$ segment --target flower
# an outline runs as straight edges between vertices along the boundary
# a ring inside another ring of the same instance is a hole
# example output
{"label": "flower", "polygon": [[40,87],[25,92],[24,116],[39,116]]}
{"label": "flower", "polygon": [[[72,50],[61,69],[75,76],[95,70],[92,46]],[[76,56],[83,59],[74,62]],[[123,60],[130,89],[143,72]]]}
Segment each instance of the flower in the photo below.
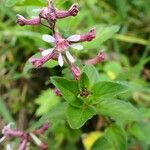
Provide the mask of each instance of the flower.
{"label": "flower", "polygon": [[88,33],[79,35],[77,34],[71,36],[65,39],[61,36],[59,32],[55,32],[53,36],[45,34],[42,37],[43,40],[47,42],[52,44],[54,47],[45,50],[41,48],[40,47],[40,52],[42,56],[39,58],[30,58],[29,60],[35,68],[39,68],[40,67],[46,62],[51,59],[55,59],[54,60],[58,59],[58,62],[61,67],[62,67],[64,63],[64,59],[63,56],[65,57],[67,61],[71,64],[75,62],[75,60],[68,50],[70,47],[79,50],[83,49],[83,46],[78,43],[81,42],[90,41],[94,39],[96,35],[95,33],[95,29],[90,29]]}
{"label": "flower", "polygon": [[29,19],[24,18],[22,15],[17,14],[16,18],[16,22],[21,26],[28,25],[37,25],[41,24],[42,19],[47,20],[47,21],[50,25],[54,23],[57,19],[60,19],[71,16],[76,16],[78,14],[79,10],[78,4],[76,3],[75,3],[67,10],[59,10],[55,8],[53,3],[52,0],[48,0],[48,7],[46,7],[39,9],[41,8],[35,9],[32,10],[37,13],[38,13],[38,16],[33,18]]}
{"label": "flower", "polygon": [[77,67],[73,64],[71,64],[70,69],[73,76],[75,80],[79,80],[80,78],[81,73],[79,68]]}
{"label": "flower", "polygon": [[66,39],[62,38],[59,32],[56,32],[54,36],[54,37],[50,35],[45,34],[45,35],[42,36],[42,39],[47,42],[50,43],[54,44],[54,48],[52,48],[42,51],[41,54],[43,56],[45,56],[53,52],[54,50],[57,54],[58,52],[58,62],[61,67],[62,67],[64,63],[63,57],[64,53],[66,57],[69,62],[74,63],[75,61],[75,60],[68,50],[68,48],[70,48],[71,47],[76,49],[79,50],[83,49],[83,46],[79,44],[74,44],[71,42],[76,42],[80,41],[80,35],[73,35],[69,37]]}
{"label": "flower", "polygon": [[89,64],[96,65],[94,64],[100,63],[104,61],[106,56],[105,55],[104,51],[102,49],[94,58],[87,60],[83,63],[88,64]]}
{"label": "flower", "polygon": [[4,141],[8,134],[11,129],[11,126],[15,124],[12,122],[7,125],[5,126],[4,127],[2,130],[3,137],[1,138],[0,139],[0,143]]}

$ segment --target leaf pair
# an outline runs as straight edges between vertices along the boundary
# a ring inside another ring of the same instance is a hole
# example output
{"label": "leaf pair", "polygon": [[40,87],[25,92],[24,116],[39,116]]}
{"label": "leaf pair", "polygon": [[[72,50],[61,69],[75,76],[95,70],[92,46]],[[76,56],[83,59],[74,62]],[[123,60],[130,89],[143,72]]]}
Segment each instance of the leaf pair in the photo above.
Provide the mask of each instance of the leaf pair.
{"label": "leaf pair", "polygon": [[[88,65],[83,68],[80,80],[79,81],[69,80],[65,78],[61,77],[53,77],[51,78],[51,82],[59,89],[63,97],[67,102],[68,103],[67,114],[67,118],[69,123],[72,128],[79,128],[84,125],[85,122],[90,119],[93,115],[97,114],[101,114],[115,118],[120,118],[124,117],[125,120],[128,117],[129,113],[133,113],[131,116],[132,119],[137,117],[136,112],[137,112],[135,108],[130,104],[119,100],[113,100],[112,98],[126,90],[126,86],[125,86],[121,83],[106,81],[100,81],[100,77],[98,73],[94,67]],[[86,91],[83,90],[87,90],[88,93],[89,91],[89,95],[83,95],[86,97],[82,97],[81,93]]]}

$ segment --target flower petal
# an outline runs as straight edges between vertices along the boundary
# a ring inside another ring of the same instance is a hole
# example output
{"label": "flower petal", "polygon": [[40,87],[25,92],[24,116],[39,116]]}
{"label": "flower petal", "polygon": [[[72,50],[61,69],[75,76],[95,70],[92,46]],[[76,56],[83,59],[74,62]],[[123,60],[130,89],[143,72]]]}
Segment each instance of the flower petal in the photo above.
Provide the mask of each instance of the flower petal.
{"label": "flower petal", "polygon": [[71,55],[69,51],[66,51],[66,55],[68,59],[72,64],[73,62],[74,64],[75,60],[72,55]]}
{"label": "flower petal", "polygon": [[62,67],[64,63],[63,58],[61,53],[59,53],[58,60],[59,65]]}
{"label": "flower petal", "polygon": [[5,134],[5,130],[10,129],[12,125],[16,124],[13,122],[11,122],[5,126],[4,127],[2,130],[2,134]]}
{"label": "flower petal", "polygon": [[79,44],[73,44],[69,46],[71,47],[78,50],[82,50],[83,48],[83,46]]}
{"label": "flower petal", "polygon": [[11,122],[5,127],[10,128],[12,128],[10,127],[16,124],[13,122]]}
{"label": "flower petal", "polygon": [[11,146],[9,145],[11,144],[7,144],[6,146],[6,150],[12,150]]}
{"label": "flower petal", "polygon": [[80,40],[80,35],[73,35],[67,38],[67,40],[71,42],[76,42]]}
{"label": "flower petal", "polygon": [[54,48],[50,48],[50,49],[45,50],[40,53],[42,54],[40,55],[45,56],[53,52]]}
{"label": "flower petal", "polygon": [[54,43],[55,42],[55,38],[54,37],[50,35],[44,34],[42,37],[43,40],[49,43]]}
{"label": "flower petal", "polygon": [[2,136],[4,137],[0,138],[0,143],[1,143],[5,140],[6,136]]}

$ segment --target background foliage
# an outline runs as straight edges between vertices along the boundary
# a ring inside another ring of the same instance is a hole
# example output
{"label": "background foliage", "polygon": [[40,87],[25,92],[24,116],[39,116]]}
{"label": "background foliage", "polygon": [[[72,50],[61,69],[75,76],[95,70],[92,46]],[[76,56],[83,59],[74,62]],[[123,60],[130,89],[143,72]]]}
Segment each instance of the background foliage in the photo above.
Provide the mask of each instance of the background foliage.
{"label": "background foliage", "polygon": [[[45,48],[49,46],[41,40],[42,34],[50,32],[43,26],[33,27],[20,27],[15,22],[15,16],[19,13],[29,18],[35,14],[31,9],[46,6],[46,0],[1,0],[0,3],[0,80],[0,129],[6,123],[14,121],[20,129],[32,129],[38,127],[45,121],[50,121],[51,126],[47,134],[47,139],[50,149],[56,150],[60,149],[69,150],[84,149],[101,150],[148,150],[150,143],[150,125],[149,121],[150,117],[150,87],[149,83],[150,77],[149,58],[150,50],[150,13],[149,8],[150,4],[149,0],[89,0],[55,0],[55,4],[59,8],[67,9],[73,2],[78,2],[80,6],[80,11],[77,17],[68,18],[58,21],[58,26],[65,37],[74,33],[83,33],[93,26],[97,29],[97,38],[90,43],[84,43],[84,50],[79,52],[73,51],[76,56],[82,60],[94,57],[100,49],[105,49],[107,57],[104,63],[95,66],[98,71],[99,81],[115,81],[123,83],[127,85],[129,90],[123,94],[117,95],[118,100],[109,99],[101,101],[98,109],[99,115],[95,115],[92,119],[88,120],[84,126],[80,129],[71,129],[69,125],[66,121],[66,105],[64,99],[55,96],[50,88],[54,88],[50,80],[50,76],[59,76],[70,77],[68,69],[63,69],[55,65],[55,61],[49,64],[45,67],[41,69],[36,69],[28,70],[30,66],[24,67],[28,58],[37,52],[38,47]],[[16,141],[11,140],[12,145],[16,146]],[[126,124],[122,118],[129,120]],[[90,76],[90,70],[87,74]],[[114,123],[114,118],[117,120]],[[70,108],[69,111],[74,108]]]}

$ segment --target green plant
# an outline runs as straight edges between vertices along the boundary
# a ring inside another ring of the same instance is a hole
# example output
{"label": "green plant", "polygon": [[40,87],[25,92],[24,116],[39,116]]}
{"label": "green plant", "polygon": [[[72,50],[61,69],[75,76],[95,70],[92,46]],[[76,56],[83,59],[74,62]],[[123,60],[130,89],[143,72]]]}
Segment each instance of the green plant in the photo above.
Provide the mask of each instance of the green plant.
{"label": "green plant", "polygon": [[[35,13],[30,11],[33,7],[30,5],[42,6],[46,3],[40,0],[36,1],[6,1],[6,6],[16,6],[15,11],[7,10],[5,16],[9,17],[8,22],[3,15],[2,17],[4,23],[1,23],[1,33],[2,45],[4,49],[2,53],[5,53],[7,64],[2,58],[1,68],[6,67],[2,73],[4,76],[2,81],[2,88],[7,89],[11,87],[10,80],[23,83],[23,87],[14,89],[6,95],[2,90],[2,95],[3,99],[11,101],[16,98],[16,101],[9,106],[13,112],[9,111],[2,99],[0,113],[7,123],[17,119],[11,116],[18,113],[24,107],[30,111],[28,113],[31,117],[36,111],[36,117],[41,119],[31,119],[30,124],[29,131],[32,131],[48,121],[52,125],[48,132],[52,134],[53,138],[48,138],[47,142],[50,149],[77,149],[78,142],[85,129],[88,128],[87,138],[91,136],[92,127],[85,127],[94,122],[94,130],[98,130],[98,135],[95,133],[94,139],[91,145],[86,143],[86,138],[83,137],[82,141],[86,149],[98,150],[103,149],[121,150],[137,148],[144,150],[148,150],[150,137],[148,132],[150,128],[149,123],[149,86],[146,79],[140,76],[145,64],[148,64],[150,58],[147,56],[149,52],[148,31],[146,23],[147,18],[143,17],[144,21],[139,23],[137,18],[132,17],[138,12],[144,9],[143,13],[147,15],[147,8],[144,2],[140,1],[138,3],[123,0],[114,2],[106,1],[97,2],[98,0],[81,2],[82,13],[77,17],[68,18],[56,22],[56,19],[60,19],[59,15],[51,20],[46,19],[48,23],[40,21],[44,17],[27,20],[23,16],[17,15],[17,21],[20,25],[31,24],[41,24],[53,31],[38,27],[25,27],[21,28],[14,25],[12,26],[15,14],[14,12],[20,7],[27,6],[29,16]],[[25,61],[21,59],[13,60],[12,57],[19,58],[18,51],[12,53],[7,49],[12,48],[15,49],[25,49],[24,54],[27,60],[34,52],[33,49],[37,49],[37,47],[48,47],[48,51],[42,51],[45,49],[39,49],[40,51],[29,59],[25,65],[24,69],[20,71],[19,66]],[[42,74],[42,76],[37,75],[36,83],[50,80],[46,84],[50,85],[51,89],[43,90],[42,86],[38,84],[32,89],[33,86],[30,88],[27,82],[35,84],[33,80],[35,75],[34,71]],[[85,50],[79,52],[71,49],[71,53],[78,58],[75,64],[73,57],[66,51],[72,46],[73,42],[82,42],[86,40],[88,41],[93,40],[90,42],[86,42],[81,45],[76,45],[76,48],[81,49],[83,45]],[[70,38],[65,38],[76,30],[81,30],[81,32],[90,25],[94,25],[96,32],[96,39],[94,30],[82,35],[78,34]],[[41,42],[42,34],[49,33],[55,36],[47,38],[43,36],[44,41],[51,40],[56,50],[49,48],[51,46]],[[131,58],[128,49],[139,47],[143,44],[144,53],[140,54],[132,53]],[[97,49],[99,45],[103,48],[108,49],[113,48],[116,52],[106,51],[107,59],[102,63],[98,63],[104,61],[104,53],[98,53]],[[101,10],[110,11],[113,17],[108,17],[109,13],[97,15],[99,4]],[[98,18],[110,24],[119,23],[121,27],[114,25],[99,25]],[[41,92],[40,96],[35,101],[39,106],[37,110],[34,103],[25,99],[34,99]],[[71,3],[58,1],[55,2],[60,6],[64,5],[66,7]],[[139,29],[142,22],[145,27],[142,34]],[[46,76],[41,67],[49,68]],[[72,5],[76,7],[72,15],[76,15],[78,11],[77,5]],[[56,43],[61,40],[67,40],[68,44]],[[61,54],[67,60],[65,66]],[[133,33],[132,36],[124,35],[125,32],[129,33]],[[64,66],[63,68],[57,67],[57,58],[60,66]],[[52,52],[55,53],[49,57],[44,57]],[[53,84],[56,88],[54,91],[56,95],[52,92]],[[12,45],[5,44],[7,39]],[[119,41],[129,42],[127,45]],[[65,51],[60,51],[64,45]],[[54,28],[57,22],[58,29]],[[108,42],[106,47],[106,41],[111,38]],[[58,31],[62,31],[62,36]],[[134,30],[132,25],[134,21]],[[137,43],[137,46],[131,43]],[[125,9],[121,8],[125,5]],[[33,92],[35,95],[29,94]],[[92,12],[92,17],[89,16]],[[87,17],[86,21],[82,22]],[[132,14],[130,17],[128,13]],[[98,55],[94,56],[96,52]],[[29,49],[28,53],[26,49]],[[128,50],[125,52],[122,50]],[[88,58],[95,57],[92,59]],[[3,12],[4,10],[1,6]],[[16,64],[12,67],[10,66]]]}

